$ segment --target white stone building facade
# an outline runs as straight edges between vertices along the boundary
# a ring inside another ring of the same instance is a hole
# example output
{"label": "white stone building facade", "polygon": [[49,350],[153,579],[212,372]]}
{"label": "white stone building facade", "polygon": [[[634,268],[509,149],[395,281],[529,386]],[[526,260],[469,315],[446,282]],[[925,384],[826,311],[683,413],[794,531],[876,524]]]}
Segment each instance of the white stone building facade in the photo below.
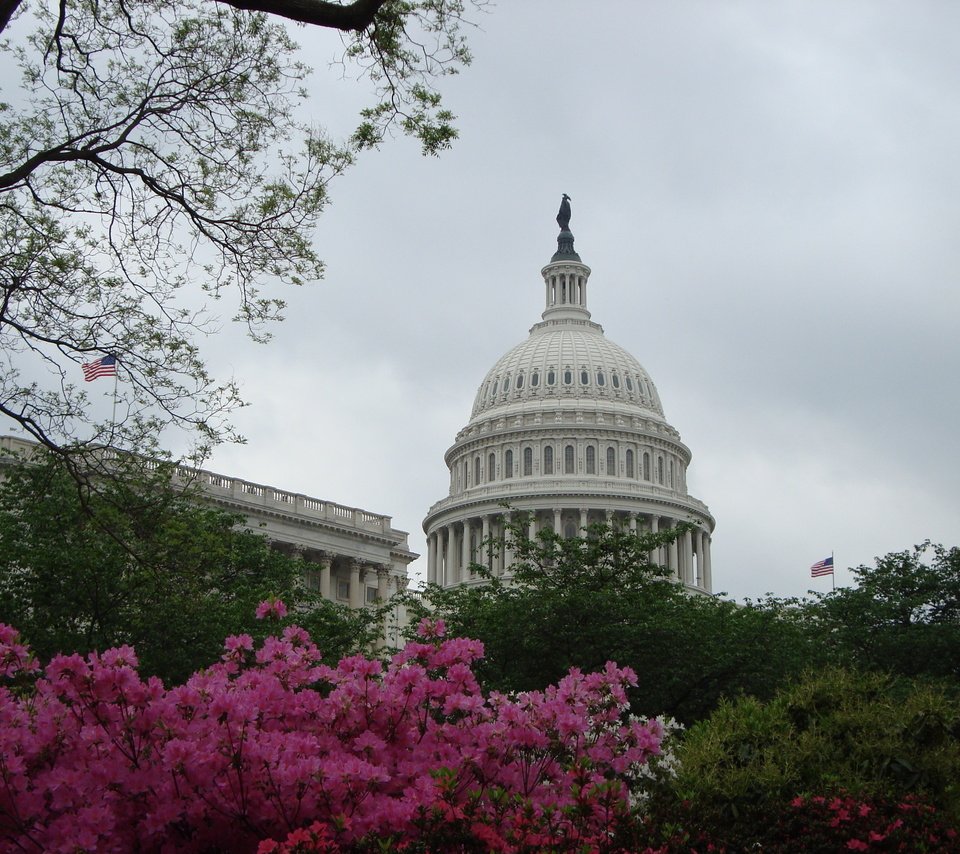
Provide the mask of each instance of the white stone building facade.
{"label": "white stone building facade", "polygon": [[428,554],[427,580],[445,587],[482,582],[468,571],[471,562],[486,563],[495,574],[506,574],[512,561],[508,543],[497,551],[480,548],[490,537],[504,541],[506,513],[521,512],[529,517],[530,536],[546,526],[566,536],[578,536],[589,523],[610,522],[637,531],[656,531],[689,521],[695,528],[652,556],[693,592],[712,592],[710,545],[715,522],[706,505],[688,494],[686,474],[692,454],[665,418],[658,393],[649,375],[634,357],[607,338],[586,307],[590,271],[574,250],[572,233],[562,223],[557,252],[542,270],[545,299],[542,320],[531,328],[529,337],[498,360],[479,386],[469,421],[444,456],[451,477],[448,496],[432,505],[424,521]]}

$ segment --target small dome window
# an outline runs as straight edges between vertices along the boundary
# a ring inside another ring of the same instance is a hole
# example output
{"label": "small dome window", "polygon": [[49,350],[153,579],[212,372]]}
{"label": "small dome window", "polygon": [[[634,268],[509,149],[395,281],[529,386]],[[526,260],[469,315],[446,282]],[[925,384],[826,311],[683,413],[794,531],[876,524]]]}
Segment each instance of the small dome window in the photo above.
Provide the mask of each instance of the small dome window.
{"label": "small dome window", "polygon": [[497,394],[499,386],[499,381],[497,381],[493,383],[492,395],[494,398]]}
{"label": "small dome window", "polygon": [[510,390],[510,376],[508,375],[504,378],[503,387],[503,392],[506,393]]}
{"label": "small dome window", "polygon": [[534,371],[531,376],[530,383],[531,387],[537,387],[539,384],[539,371]]}
{"label": "small dome window", "polygon": [[633,390],[633,385],[631,377],[629,375],[625,377],[626,386],[628,390],[632,392]]}
{"label": "small dome window", "polygon": [[589,372],[586,370],[582,370],[580,376],[580,381],[582,385],[589,385]]}
{"label": "small dome window", "polygon": [[605,381],[606,383],[605,376],[603,371],[598,371],[596,379],[597,381],[597,385],[601,387],[605,386]]}
{"label": "small dome window", "polygon": [[556,376],[554,371],[550,370],[547,374],[547,385],[552,386],[556,383]]}
{"label": "small dome window", "polygon": [[620,389],[620,382],[618,374],[614,373],[611,378],[614,389]]}
{"label": "small dome window", "polygon": [[516,376],[515,386],[518,390],[523,388],[524,378],[522,372]]}
{"label": "small dome window", "polygon": [[571,385],[573,381],[572,376],[572,371],[568,369],[564,371],[564,376],[563,381],[565,385]]}

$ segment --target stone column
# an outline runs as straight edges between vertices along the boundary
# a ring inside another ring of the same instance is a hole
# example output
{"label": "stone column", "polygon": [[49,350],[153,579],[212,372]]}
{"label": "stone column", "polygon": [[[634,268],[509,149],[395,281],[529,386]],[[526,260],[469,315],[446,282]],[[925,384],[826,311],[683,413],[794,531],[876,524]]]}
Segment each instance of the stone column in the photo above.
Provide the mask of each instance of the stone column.
{"label": "stone column", "polygon": [[427,579],[428,583],[437,583],[437,534],[434,532],[429,534],[427,543],[428,549],[428,556]]}
{"label": "stone column", "polygon": [[350,571],[350,580],[349,601],[350,607],[356,609],[362,606],[364,598],[364,592],[362,588],[363,582],[363,576],[360,563],[356,560],[351,560],[349,565]]}
{"label": "stone column", "polygon": [[482,531],[480,547],[479,546],[480,554],[478,562],[489,569],[491,568],[490,547],[489,543],[490,533],[490,516],[486,514],[482,516]]}
{"label": "stone column", "polygon": [[580,527],[581,531],[585,531],[588,526],[588,508],[580,508]]}
{"label": "stone column", "polygon": [[535,512],[531,514],[528,526],[528,538],[532,541],[536,541],[537,529],[537,518]]}
{"label": "stone column", "polygon": [[[651,551],[650,558],[651,562],[659,565],[663,565],[663,551],[661,547],[657,547]],[[656,515],[651,515],[650,520],[650,529],[651,533],[658,533],[660,517]]]}
{"label": "stone column", "polygon": [[561,519],[561,510],[558,508],[554,508],[553,511],[554,516],[553,527],[554,533],[558,535],[558,536],[562,536],[563,534],[561,527],[562,520]]}
{"label": "stone column", "polygon": [[468,569],[473,559],[471,544],[472,527],[469,520],[464,520],[462,528],[462,538],[460,576],[461,580],[466,580],[469,576]]}
{"label": "stone column", "polygon": [[682,544],[683,578],[689,585],[695,582],[693,570],[693,551],[692,532],[688,530],[683,533]]}
{"label": "stone column", "polygon": [[328,600],[331,599],[331,573],[332,557],[326,553],[322,553],[319,560],[320,574],[320,593],[321,597]]}
{"label": "stone column", "polygon": [[703,553],[703,570],[704,586],[707,591],[712,592],[712,576],[711,553],[711,538],[708,532],[704,530],[703,535],[704,550]]}
{"label": "stone column", "polygon": [[629,511],[629,531],[633,534],[637,534],[637,513],[634,511]]}
{"label": "stone column", "polygon": [[378,592],[378,597],[381,603],[385,602],[389,599],[388,587],[389,571],[387,567],[379,567],[377,570]]}
{"label": "stone column", "polygon": [[446,558],[445,562],[446,568],[444,586],[456,583],[457,579],[455,556],[455,527],[451,524],[446,527]]}
{"label": "stone column", "polygon": [[512,535],[509,529],[509,525],[511,521],[509,514],[503,515],[503,525],[504,541],[502,567],[500,575],[503,575],[507,573],[513,562],[513,550],[511,546],[511,541]]}
{"label": "stone column", "polygon": [[608,526],[612,526],[613,519],[614,513],[612,510],[608,509],[605,511],[606,523]]}
{"label": "stone column", "polygon": [[675,538],[669,545],[667,552],[667,564],[674,578],[677,579],[681,578],[680,571],[678,553],[678,544]]}

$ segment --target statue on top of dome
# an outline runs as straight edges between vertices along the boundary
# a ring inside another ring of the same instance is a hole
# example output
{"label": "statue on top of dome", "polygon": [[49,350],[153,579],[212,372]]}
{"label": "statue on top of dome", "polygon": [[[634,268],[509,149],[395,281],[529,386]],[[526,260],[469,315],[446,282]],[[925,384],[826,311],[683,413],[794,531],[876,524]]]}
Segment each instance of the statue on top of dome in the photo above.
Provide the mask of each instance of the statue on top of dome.
{"label": "statue on top of dome", "polygon": [[571,198],[565,192],[562,197],[561,205],[558,213],[556,219],[561,231],[568,231],[571,217],[571,209],[570,202]]}

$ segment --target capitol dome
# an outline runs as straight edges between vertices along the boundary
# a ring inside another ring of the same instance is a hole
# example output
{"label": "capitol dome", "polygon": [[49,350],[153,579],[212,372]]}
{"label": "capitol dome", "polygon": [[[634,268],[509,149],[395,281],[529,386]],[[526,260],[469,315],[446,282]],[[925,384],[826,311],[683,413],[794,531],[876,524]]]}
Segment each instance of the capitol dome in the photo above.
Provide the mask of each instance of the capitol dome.
{"label": "capitol dome", "polygon": [[[658,531],[682,521],[695,525],[669,546],[658,549],[652,558],[669,568],[676,580],[695,590],[711,592],[710,540],[715,523],[706,505],[687,494],[686,473],[692,455],[665,417],[657,390],[648,373],[630,353],[608,339],[587,308],[587,284],[591,271],[577,255],[569,225],[569,204],[565,196],[559,219],[558,249],[542,271],[546,305],[541,320],[530,329],[529,337],[502,356],[485,376],[476,393],[470,419],[444,457],[450,473],[449,495],[432,506],[424,522],[428,546],[428,581],[448,586],[481,582],[470,571],[471,562],[486,564],[494,573],[507,574],[512,561],[505,530],[506,514],[521,512],[529,521],[531,536],[546,526],[566,536],[577,536],[591,523],[603,521],[642,531]],[[482,548],[491,539],[501,541],[500,549]]]}

